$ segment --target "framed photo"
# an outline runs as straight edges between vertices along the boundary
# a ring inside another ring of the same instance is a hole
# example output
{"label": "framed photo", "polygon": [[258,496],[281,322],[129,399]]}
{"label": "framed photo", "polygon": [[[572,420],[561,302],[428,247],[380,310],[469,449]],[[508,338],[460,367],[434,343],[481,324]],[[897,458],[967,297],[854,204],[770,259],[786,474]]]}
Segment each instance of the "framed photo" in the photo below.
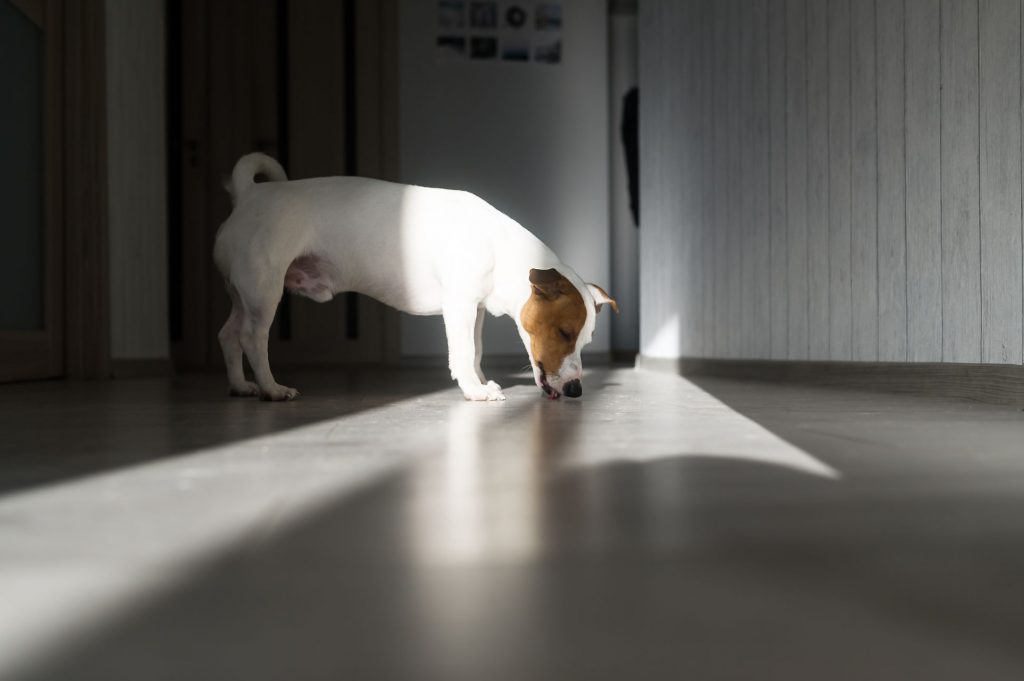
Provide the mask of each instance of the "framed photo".
{"label": "framed photo", "polygon": [[459,35],[441,35],[436,38],[435,53],[435,57],[440,61],[452,61],[465,58],[466,54],[466,37]]}
{"label": "framed photo", "polygon": [[536,30],[541,31],[560,30],[562,27],[562,7],[560,3],[550,2],[537,4],[535,11],[535,24]]}
{"label": "framed photo", "polygon": [[445,30],[460,29],[464,27],[465,23],[465,4],[464,0],[438,0],[438,28]]}
{"label": "framed photo", "polygon": [[497,38],[490,36],[475,36],[470,38],[469,47],[469,55],[471,59],[492,59],[496,58],[498,51],[498,42]]}
{"label": "framed photo", "polygon": [[498,11],[497,2],[490,0],[483,1],[471,1],[469,4],[469,27],[475,29],[495,29],[498,25]]}

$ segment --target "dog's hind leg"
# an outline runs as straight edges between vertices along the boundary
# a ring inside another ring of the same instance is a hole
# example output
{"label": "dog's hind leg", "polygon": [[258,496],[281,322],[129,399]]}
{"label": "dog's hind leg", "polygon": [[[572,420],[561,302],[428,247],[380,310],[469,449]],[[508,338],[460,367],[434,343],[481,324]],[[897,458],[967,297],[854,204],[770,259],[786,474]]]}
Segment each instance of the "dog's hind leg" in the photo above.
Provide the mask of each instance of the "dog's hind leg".
{"label": "dog's hind leg", "polygon": [[241,345],[252,368],[259,388],[261,400],[280,401],[295,399],[299,394],[296,389],[280,385],[275,380],[270,368],[268,353],[269,333],[276,309],[282,295],[281,277],[277,284],[266,282],[252,290],[240,288],[241,300],[244,312],[240,336]]}
{"label": "dog's hind leg", "polygon": [[223,353],[229,384],[229,394],[233,396],[254,396],[259,394],[259,389],[256,384],[245,379],[243,364],[243,350],[240,339],[244,317],[244,312],[237,292],[231,284],[227,282],[227,289],[232,302],[232,310],[227,320],[218,333],[218,337]]}

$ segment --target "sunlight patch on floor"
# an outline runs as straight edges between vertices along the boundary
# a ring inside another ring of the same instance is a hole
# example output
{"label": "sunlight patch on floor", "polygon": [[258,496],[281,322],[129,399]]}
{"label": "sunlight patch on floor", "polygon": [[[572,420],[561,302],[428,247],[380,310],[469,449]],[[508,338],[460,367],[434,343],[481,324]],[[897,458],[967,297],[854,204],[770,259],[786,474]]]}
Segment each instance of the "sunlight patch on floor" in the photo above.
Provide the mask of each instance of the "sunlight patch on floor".
{"label": "sunlight patch on floor", "polygon": [[[428,395],[338,419],[63,482],[0,497],[0,623],[0,678],[8,678],[8,672],[72,641],[109,618],[171,588],[207,561],[238,544],[259,542],[331,502],[362,489],[406,464],[409,458],[429,449],[429,438],[405,413],[401,418],[410,428],[395,428],[396,414],[410,411],[408,404],[433,399]],[[447,403],[453,391],[443,390],[434,399]]]}

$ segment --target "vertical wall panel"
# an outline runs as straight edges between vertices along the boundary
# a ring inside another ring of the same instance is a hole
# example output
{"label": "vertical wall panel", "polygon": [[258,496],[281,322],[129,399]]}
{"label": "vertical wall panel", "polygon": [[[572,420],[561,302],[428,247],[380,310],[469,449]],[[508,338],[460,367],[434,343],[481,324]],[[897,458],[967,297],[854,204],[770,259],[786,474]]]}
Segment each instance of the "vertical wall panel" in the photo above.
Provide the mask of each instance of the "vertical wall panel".
{"label": "vertical wall panel", "polygon": [[740,6],[748,4],[750,0],[721,0],[725,14],[725,42],[724,108],[722,116],[726,125],[724,157],[726,161],[725,190],[724,195],[726,221],[724,226],[725,246],[724,270],[727,305],[723,319],[725,324],[722,334],[725,340],[725,352],[728,357],[740,357],[741,323],[741,274],[743,265],[741,249],[742,209],[742,191],[737,190],[743,186],[740,165],[740,144],[742,103],[740,97],[741,80],[739,67],[741,23]]}
{"label": "vertical wall panel", "polygon": [[701,7],[701,69],[702,165],[703,204],[702,208],[703,222],[701,226],[701,250],[703,258],[704,278],[702,296],[702,317],[703,321],[702,336],[705,356],[715,356],[714,341],[715,280],[714,273],[715,180],[714,171],[714,81],[715,73],[714,26],[715,0],[705,0]]}
{"label": "vertical wall panel", "polygon": [[941,10],[941,158],[942,192],[942,299],[943,360],[955,362],[979,362],[981,354],[980,242],[978,64],[978,17],[976,1],[943,0]]}
{"label": "vertical wall panel", "polygon": [[913,361],[942,361],[942,329],[940,161],[940,9],[938,0],[905,0],[906,160],[906,220],[908,308],[908,360]]}
{"label": "vertical wall panel", "polygon": [[809,359],[827,359],[829,351],[829,191],[829,138],[828,73],[829,69],[827,3],[813,0],[806,5],[808,93],[808,188],[807,203],[808,237],[808,270],[809,288],[808,293]]}
{"label": "vertical wall panel", "polygon": [[852,270],[852,356],[854,360],[876,361],[878,357],[877,183],[877,132],[875,66],[875,0],[855,0],[851,5],[851,115],[852,137],[852,209],[851,222]]}
{"label": "vertical wall panel", "polygon": [[[659,347],[662,341],[658,337],[664,324],[670,323],[672,312],[668,307],[669,298],[663,292],[666,282],[665,265],[658,256],[665,251],[668,240],[667,221],[664,215],[663,185],[667,178],[664,155],[660,153],[660,138],[674,133],[674,124],[661,116],[668,94],[666,87],[665,98],[651,97],[639,108],[639,153],[642,167],[639,175],[641,204],[643,208],[644,229],[640,235],[640,290],[641,312],[640,325],[641,347],[644,353],[655,356],[672,355],[673,347]],[[640,91],[647,92],[665,80],[664,67],[666,52],[662,38],[666,26],[663,16],[664,2],[645,2],[640,5],[638,13],[638,30],[645,38],[639,43],[638,76]]]}
{"label": "vertical wall panel", "polygon": [[771,269],[772,273],[771,290],[771,357],[775,359],[786,359],[788,352],[787,215],[786,194],[787,151],[786,132],[786,46],[785,42],[786,8],[784,0],[770,0],[768,21],[770,138],[771,168]]}
{"label": "vertical wall panel", "polygon": [[1021,81],[1020,0],[981,0],[979,7],[980,63],[981,185],[982,361],[988,363],[1021,363],[1022,323],[1021,162]]}
{"label": "vertical wall panel", "polygon": [[787,238],[788,268],[788,358],[793,359],[807,359],[808,353],[807,192],[807,101],[806,54],[807,39],[804,0],[787,0],[786,55],[787,68],[786,91],[787,147],[787,209],[788,225]]}
{"label": "vertical wall panel", "polygon": [[747,358],[754,356],[753,299],[754,272],[753,268],[754,180],[754,154],[753,143],[756,132],[753,127],[755,118],[752,102],[754,69],[753,46],[755,32],[763,32],[763,26],[754,27],[754,3],[748,0],[740,4],[738,55],[739,61],[739,111],[740,117],[739,146],[740,161],[739,165],[740,187],[744,188],[739,197],[740,213],[738,228],[739,241],[738,248],[740,285],[739,332],[738,355]]}
{"label": "vertical wall panel", "polygon": [[877,76],[878,176],[878,300],[879,361],[907,361],[907,304],[905,168],[904,105],[904,3],[882,0],[877,3],[876,72]]}
{"label": "vertical wall panel", "polygon": [[829,0],[828,7],[829,68],[828,73],[829,133],[829,220],[830,294],[829,301],[830,335],[829,358],[835,360],[851,360],[852,322],[851,252],[851,192],[850,59],[850,0]]}
{"label": "vertical wall panel", "polygon": [[[661,62],[659,66],[661,77],[671,79],[675,86],[659,103],[657,117],[672,126],[673,133],[660,135],[657,140],[663,176],[657,180],[660,199],[657,228],[663,235],[663,248],[680,262],[687,262],[685,249],[687,230],[672,228],[672,221],[685,221],[683,192],[677,191],[678,185],[686,180],[686,157],[687,131],[684,116],[686,82],[683,73],[685,66],[682,53],[684,47],[682,41],[673,39],[675,31],[668,30],[670,26],[684,27],[680,3],[665,3],[662,7]],[[685,310],[685,296],[677,294],[685,289],[682,268],[668,266],[666,253],[655,253],[652,258],[661,270],[658,296],[664,299],[663,307],[666,320],[659,331],[662,345],[677,347],[680,353],[685,353],[687,330]]]}
{"label": "vertical wall panel", "polygon": [[714,4],[713,18],[714,32],[714,53],[713,106],[715,111],[713,136],[712,173],[715,180],[714,191],[714,218],[712,226],[714,247],[713,262],[714,271],[713,338],[713,349],[715,356],[728,357],[727,339],[728,327],[728,272],[729,268],[726,235],[728,223],[729,202],[732,198],[728,176],[729,158],[728,123],[725,115],[725,109],[728,99],[728,33],[735,28],[729,25],[726,3],[720,0]]}
{"label": "vertical wall panel", "polygon": [[752,58],[754,62],[752,105],[754,114],[755,136],[753,141],[754,161],[754,184],[752,191],[754,198],[754,218],[752,241],[754,245],[754,302],[753,306],[755,343],[754,356],[758,358],[767,358],[771,356],[771,240],[770,152],[769,121],[769,73],[767,24],[768,20],[768,0],[754,0],[754,29]]}
{"label": "vertical wall panel", "polygon": [[684,118],[683,143],[678,155],[686,161],[682,185],[687,188],[682,199],[684,204],[683,211],[684,236],[686,241],[686,261],[691,269],[684,281],[690,282],[685,291],[676,293],[683,304],[681,318],[684,328],[682,332],[685,337],[684,354],[696,355],[701,348],[701,333],[698,325],[702,316],[702,290],[704,276],[699,225],[702,219],[704,197],[696,190],[702,182],[702,159],[700,154],[693,154],[692,149],[700,149],[702,136],[700,99],[702,85],[701,74],[701,8],[698,2],[687,2],[684,6],[682,21],[684,26],[682,47],[685,64],[681,71],[684,83],[682,100],[679,104]]}

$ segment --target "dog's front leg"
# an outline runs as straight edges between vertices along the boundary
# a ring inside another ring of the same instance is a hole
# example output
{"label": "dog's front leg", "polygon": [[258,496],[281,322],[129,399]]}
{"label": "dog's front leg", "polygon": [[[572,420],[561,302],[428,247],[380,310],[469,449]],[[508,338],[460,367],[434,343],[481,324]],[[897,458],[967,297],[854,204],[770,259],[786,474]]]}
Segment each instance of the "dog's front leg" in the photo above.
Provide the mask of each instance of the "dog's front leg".
{"label": "dog's front leg", "polygon": [[488,381],[482,371],[481,365],[483,349],[483,327],[486,311],[484,307],[480,306],[477,310],[475,323],[474,338],[474,369],[478,378],[481,383],[485,383]]}
{"label": "dog's front leg", "polygon": [[490,380],[485,384],[477,374],[476,333],[478,306],[471,303],[467,305],[465,301],[449,301],[441,307],[446,330],[449,352],[449,362],[452,378],[456,380],[466,399],[478,401],[505,400],[504,396],[499,385]]}

